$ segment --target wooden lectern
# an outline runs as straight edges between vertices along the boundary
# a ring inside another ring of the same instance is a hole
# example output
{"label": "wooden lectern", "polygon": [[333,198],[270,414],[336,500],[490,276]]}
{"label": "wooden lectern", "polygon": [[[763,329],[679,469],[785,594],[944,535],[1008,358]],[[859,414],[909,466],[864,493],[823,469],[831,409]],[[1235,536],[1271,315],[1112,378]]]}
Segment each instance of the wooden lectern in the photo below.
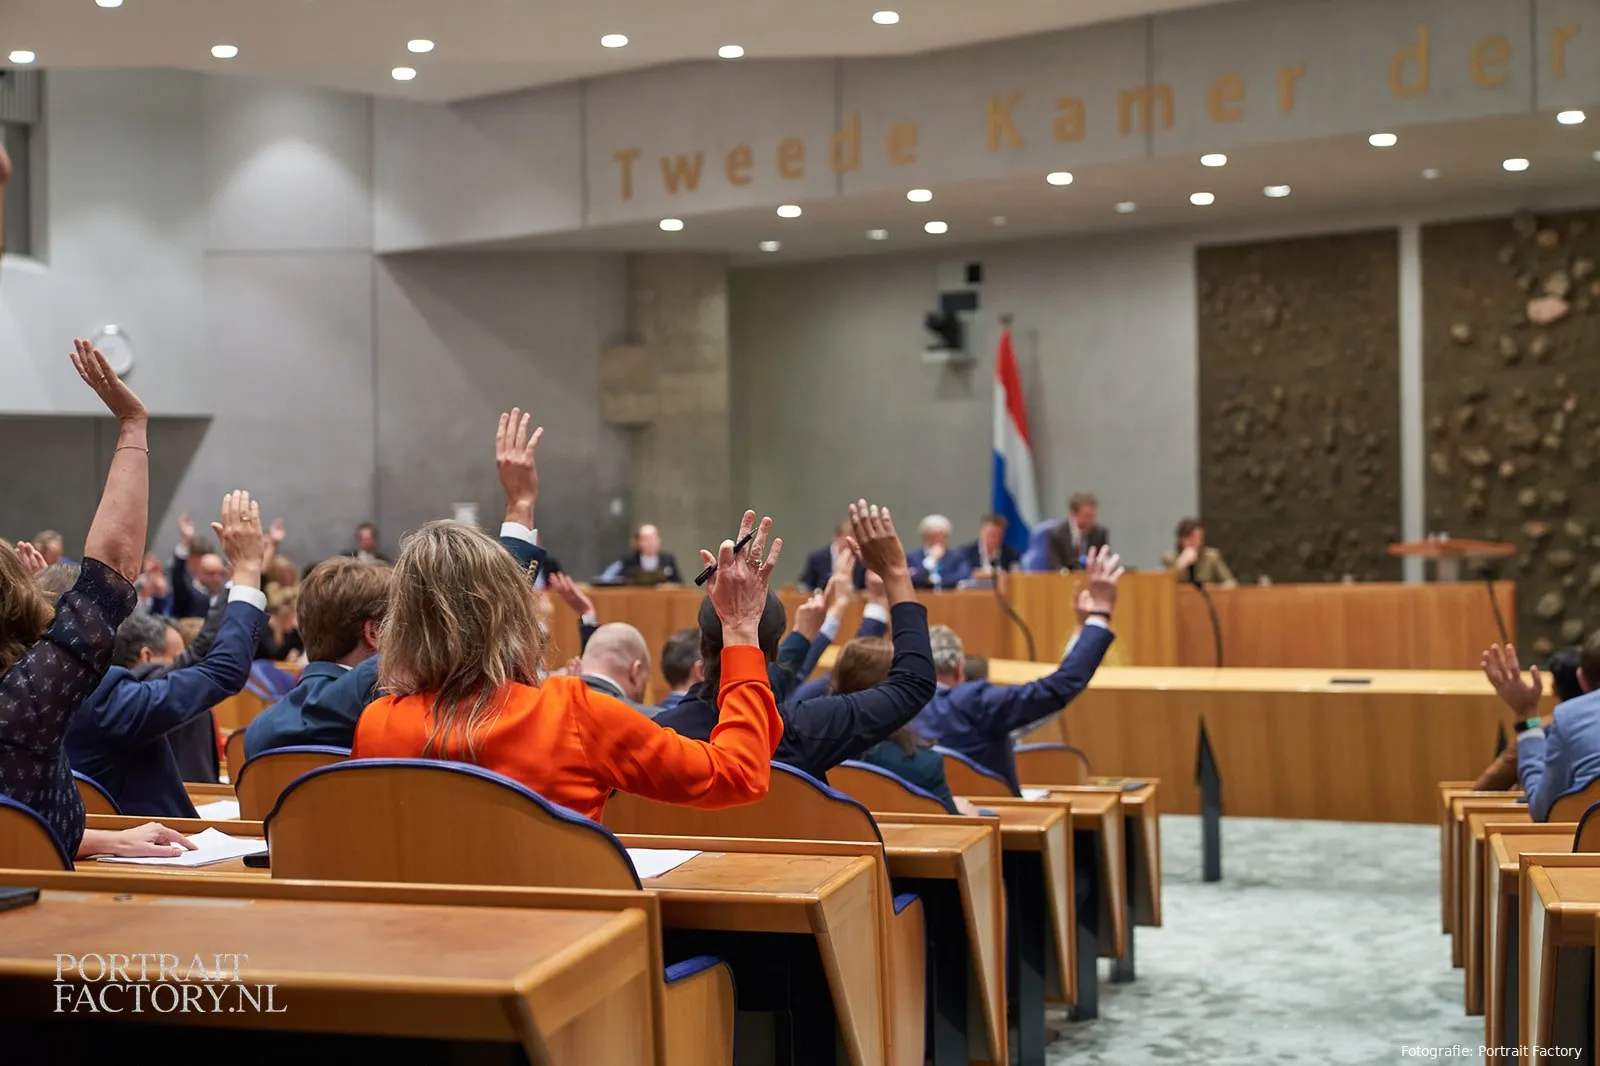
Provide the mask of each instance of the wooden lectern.
{"label": "wooden lectern", "polygon": [[1392,544],[1387,549],[1391,556],[1416,557],[1435,562],[1435,580],[1452,582],[1460,580],[1462,561],[1466,559],[1501,558],[1515,554],[1517,550],[1515,545],[1509,543],[1445,538],[1432,538]]}

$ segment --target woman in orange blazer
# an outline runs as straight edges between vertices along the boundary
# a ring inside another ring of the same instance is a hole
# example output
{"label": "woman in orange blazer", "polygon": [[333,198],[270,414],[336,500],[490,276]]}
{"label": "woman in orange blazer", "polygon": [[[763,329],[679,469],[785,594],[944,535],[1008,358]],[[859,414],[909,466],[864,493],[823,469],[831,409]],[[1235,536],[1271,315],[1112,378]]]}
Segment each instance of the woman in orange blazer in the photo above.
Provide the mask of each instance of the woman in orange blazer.
{"label": "woman in orange blazer", "polygon": [[[380,686],[390,694],[365,707],[356,728],[351,758],[420,757],[467,762],[510,776],[554,803],[599,820],[608,794],[616,789],[665,802],[708,808],[735,806],[759,800],[768,792],[771,756],[783,732],[756,633],[782,540],[761,563],[771,520],[764,517],[747,549],[735,555],[733,542],[725,540],[715,561],[719,567],[706,589],[723,622],[725,637],[718,702],[722,719],[707,743],[682,737],[575,677],[542,677],[546,636],[536,614],[537,594],[506,550],[477,528],[450,521],[430,522],[406,539],[394,569],[391,602],[379,639]],[[755,515],[747,511],[740,536],[755,530]]]}

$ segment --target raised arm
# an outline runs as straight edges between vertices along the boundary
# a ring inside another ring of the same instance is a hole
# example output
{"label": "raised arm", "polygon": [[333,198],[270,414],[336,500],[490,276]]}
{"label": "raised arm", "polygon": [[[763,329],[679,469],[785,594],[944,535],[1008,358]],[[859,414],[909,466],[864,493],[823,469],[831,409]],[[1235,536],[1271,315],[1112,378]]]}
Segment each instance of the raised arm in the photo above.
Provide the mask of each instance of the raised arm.
{"label": "raised arm", "polygon": [[111,368],[104,356],[88,342],[75,339],[72,361],[81,378],[95,391],[119,424],[119,434],[103,494],[86,539],[84,556],[102,561],[130,582],[138,575],[146,542],[149,484],[148,414],[143,404]]}
{"label": "raised arm", "polygon": [[[734,541],[724,541],[717,557],[702,551],[703,560],[719,567],[705,587],[722,623],[724,645],[718,701],[720,720],[707,741],[692,740],[660,726],[610,697],[582,690],[587,705],[575,716],[586,746],[599,769],[613,787],[651,799],[706,808],[718,808],[751,803],[766,795],[770,781],[770,761],[784,730],[768,681],[764,657],[759,647],[758,624],[765,607],[771,573],[778,560],[782,542],[777,539],[762,563],[771,521],[764,517],[746,551],[734,555]],[[746,512],[739,537],[755,528],[755,514]]]}
{"label": "raised arm", "polygon": [[578,617],[580,642],[580,650],[585,649],[590,638],[599,627],[599,621],[595,607],[591,599],[564,573],[557,573],[547,576],[547,587],[573,610]]}
{"label": "raised arm", "polygon": [[543,435],[543,426],[529,431],[531,416],[515,408],[500,416],[496,437],[496,468],[506,499],[506,506],[500,539],[531,580],[542,571],[548,554],[538,545],[534,524],[534,509],[539,487],[535,450]]}

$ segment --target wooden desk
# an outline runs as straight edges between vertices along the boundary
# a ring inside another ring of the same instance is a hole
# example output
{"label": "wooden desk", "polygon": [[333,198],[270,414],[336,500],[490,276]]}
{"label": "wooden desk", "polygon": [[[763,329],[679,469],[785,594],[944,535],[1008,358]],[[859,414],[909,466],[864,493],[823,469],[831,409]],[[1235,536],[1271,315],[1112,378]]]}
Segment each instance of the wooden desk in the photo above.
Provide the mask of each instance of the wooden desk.
{"label": "wooden desk", "polygon": [[220,949],[241,955],[237,973],[245,987],[271,986],[272,1013],[242,1008],[218,1013],[124,1013],[118,1022],[327,1034],[333,1033],[518,1044],[532,1062],[653,1064],[651,991],[653,956],[645,912],[556,911],[260,899],[252,900],[48,889],[37,905],[0,914],[0,1013],[15,1019],[67,1022],[49,1028],[53,1040],[65,1039],[74,1025],[54,1016],[57,954],[89,955],[124,947],[211,960]]}
{"label": "wooden desk", "polygon": [[1073,1017],[1084,1020],[1098,1016],[1098,996],[1093,953],[1088,954],[1090,981],[1083,980],[1082,946],[1078,941],[1072,843],[1069,838],[1070,812],[1062,807],[997,806],[992,808],[1000,823],[1003,851],[1006,922],[1007,988],[1017,1007],[1011,1022],[1016,1035],[1017,1062],[1043,1061],[1045,1041],[1044,1012],[1051,965],[1046,946],[1046,930],[1054,949],[1054,967],[1063,997],[1072,1004]]}
{"label": "wooden desk", "polygon": [[1465,1009],[1469,1017],[1484,1014],[1484,986],[1483,979],[1487,897],[1484,889],[1488,884],[1487,869],[1489,862],[1486,834],[1492,829],[1532,825],[1531,817],[1525,809],[1496,809],[1487,811],[1475,811],[1466,815],[1466,831],[1467,853],[1464,865],[1466,886],[1463,910],[1467,927],[1464,946],[1465,992]]}
{"label": "wooden desk", "polygon": [[1472,885],[1471,844],[1467,819],[1471,813],[1488,812],[1507,816],[1526,815],[1526,807],[1514,795],[1503,794],[1471,795],[1454,798],[1451,805],[1454,830],[1453,856],[1456,867],[1453,877],[1455,890],[1453,902],[1452,965],[1462,969],[1466,966],[1467,947],[1472,931],[1469,913],[1469,898],[1474,889]]}
{"label": "wooden desk", "polygon": [[[1519,944],[1520,940],[1519,901],[1520,859],[1525,854],[1569,854],[1576,827],[1574,823],[1540,824],[1529,823],[1520,825],[1488,825],[1488,861],[1485,872],[1484,985],[1485,1044],[1490,1049],[1500,1049],[1516,1038],[1520,1024]],[[1509,1058],[1490,1052],[1485,1061],[1489,1063],[1511,1062]]]}
{"label": "wooden desk", "polygon": [[[1521,942],[1519,976],[1522,993],[1519,1024],[1519,1041],[1524,1048],[1593,1047],[1588,1017],[1596,940],[1595,923],[1600,914],[1600,855],[1525,855],[1521,856],[1520,917]],[[1575,1060],[1531,1053],[1522,1062],[1541,1065]]]}
{"label": "wooden desk", "polygon": [[1450,905],[1454,868],[1452,859],[1453,825],[1450,801],[1454,796],[1473,791],[1471,781],[1443,781],[1438,784],[1439,794],[1438,818],[1440,834],[1441,930],[1447,934],[1452,931],[1452,909]]}

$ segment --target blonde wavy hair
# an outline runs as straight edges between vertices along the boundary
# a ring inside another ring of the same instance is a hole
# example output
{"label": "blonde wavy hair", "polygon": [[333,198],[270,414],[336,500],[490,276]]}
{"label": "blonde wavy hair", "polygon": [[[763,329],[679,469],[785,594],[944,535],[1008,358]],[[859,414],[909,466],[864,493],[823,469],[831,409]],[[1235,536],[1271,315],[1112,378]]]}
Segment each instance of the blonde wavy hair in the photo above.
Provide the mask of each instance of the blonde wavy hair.
{"label": "blonde wavy hair", "polygon": [[380,686],[396,698],[421,693],[430,698],[430,727],[423,756],[475,762],[478,736],[497,714],[497,697],[510,681],[535,686],[542,680],[548,635],[538,616],[538,598],[527,575],[505,549],[478,528],[443,519],[426,524],[404,540],[394,569],[388,612],[379,633]]}
{"label": "blonde wavy hair", "polygon": [[33,577],[24,567],[12,544],[0,539],[0,675],[8,670],[46,631],[54,617],[53,598],[46,596]]}

